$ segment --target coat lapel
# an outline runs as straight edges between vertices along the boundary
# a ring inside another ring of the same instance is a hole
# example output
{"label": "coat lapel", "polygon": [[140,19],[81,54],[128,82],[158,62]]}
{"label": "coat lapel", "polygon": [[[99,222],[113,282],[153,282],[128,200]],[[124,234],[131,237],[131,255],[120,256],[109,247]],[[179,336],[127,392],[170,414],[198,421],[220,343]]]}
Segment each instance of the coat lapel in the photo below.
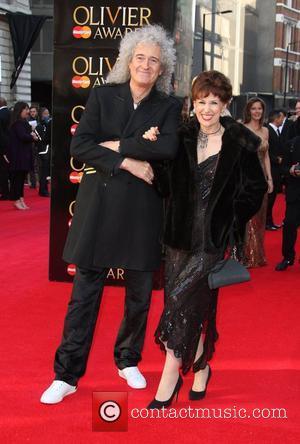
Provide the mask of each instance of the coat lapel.
{"label": "coat lapel", "polygon": [[[119,85],[115,95],[114,94],[113,101],[115,110],[115,114],[114,119],[117,119],[116,125],[121,129],[121,132],[123,132],[127,125],[133,113],[133,107],[131,95],[129,85],[128,83],[124,83]],[[119,126],[118,124],[119,121]]]}

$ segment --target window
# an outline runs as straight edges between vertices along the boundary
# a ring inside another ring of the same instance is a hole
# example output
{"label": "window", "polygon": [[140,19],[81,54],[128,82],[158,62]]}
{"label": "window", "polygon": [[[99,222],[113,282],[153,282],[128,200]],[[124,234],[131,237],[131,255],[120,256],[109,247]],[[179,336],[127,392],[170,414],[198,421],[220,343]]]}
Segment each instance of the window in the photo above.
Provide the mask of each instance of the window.
{"label": "window", "polygon": [[53,51],[53,20],[48,20],[45,21],[45,22],[35,43],[33,46],[32,51],[36,53],[42,53],[46,52],[48,53]]}
{"label": "window", "polygon": [[291,41],[292,36],[292,27],[290,23],[286,23],[285,28],[285,38],[284,42],[285,48],[292,40]]}

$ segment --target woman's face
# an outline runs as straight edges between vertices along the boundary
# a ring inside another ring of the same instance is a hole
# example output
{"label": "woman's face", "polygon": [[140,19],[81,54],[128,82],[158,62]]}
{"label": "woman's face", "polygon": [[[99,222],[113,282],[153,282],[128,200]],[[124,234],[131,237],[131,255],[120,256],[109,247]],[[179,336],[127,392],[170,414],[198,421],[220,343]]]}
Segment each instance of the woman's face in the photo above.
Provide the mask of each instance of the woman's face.
{"label": "woman's face", "polygon": [[42,112],[41,118],[42,116],[42,120],[46,120],[49,119],[50,116],[49,111],[50,110],[46,109]]}
{"label": "woman's face", "polygon": [[20,116],[21,119],[27,119],[29,116],[29,108],[28,106],[26,107],[21,111]]}
{"label": "woman's face", "polygon": [[193,102],[195,113],[198,120],[202,128],[208,130],[211,128],[215,128],[218,123],[219,125],[219,120],[222,112],[226,106],[226,104],[220,100],[220,98],[211,93],[206,97],[200,97]]}
{"label": "woman's face", "polygon": [[263,108],[261,103],[259,102],[254,102],[251,107],[249,111],[250,111],[251,120],[258,121],[262,118],[263,112]]}
{"label": "woman's face", "polygon": [[129,64],[130,77],[131,77],[130,83],[133,88],[135,86],[145,88],[151,88],[155,83],[158,77],[162,73],[161,60],[161,51],[159,46],[154,44],[141,43],[136,46],[131,62]]}

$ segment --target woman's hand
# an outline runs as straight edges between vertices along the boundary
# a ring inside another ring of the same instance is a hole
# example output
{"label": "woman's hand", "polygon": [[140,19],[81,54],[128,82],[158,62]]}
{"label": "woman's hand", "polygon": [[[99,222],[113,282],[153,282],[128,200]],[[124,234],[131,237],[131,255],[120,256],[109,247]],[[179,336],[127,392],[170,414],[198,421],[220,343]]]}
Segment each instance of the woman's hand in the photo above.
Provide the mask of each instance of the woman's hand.
{"label": "woman's hand", "polygon": [[268,178],[270,179],[267,179],[268,188],[267,193],[270,194],[273,192],[274,188],[273,182],[272,178]]}
{"label": "woman's hand", "polygon": [[142,180],[151,185],[154,177],[154,174],[151,166],[147,161],[143,161],[129,158],[125,158],[120,166],[120,169],[123,169]]}
{"label": "woman's hand", "polygon": [[105,141],[98,144],[113,151],[118,152],[119,152],[119,148],[120,142],[118,141]]}
{"label": "woman's hand", "polygon": [[147,140],[154,141],[158,140],[157,139],[157,135],[161,134],[160,133],[158,127],[152,127],[144,133],[142,137]]}

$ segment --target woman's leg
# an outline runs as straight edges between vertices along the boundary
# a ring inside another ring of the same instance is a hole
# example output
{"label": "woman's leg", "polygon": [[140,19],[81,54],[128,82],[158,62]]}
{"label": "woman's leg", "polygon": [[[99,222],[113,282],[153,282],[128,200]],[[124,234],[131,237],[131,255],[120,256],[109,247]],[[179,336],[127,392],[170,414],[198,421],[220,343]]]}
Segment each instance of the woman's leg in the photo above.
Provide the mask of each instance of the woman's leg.
{"label": "woman's leg", "polygon": [[[208,376],[209,367],[208,365],[203,369],[201,369],[195,373],[194,374],[194,381],[193,383],[192,390],[197,391],[201,391],[205,390],[207,380]],[[203,347],[203,341],[202,336],[201,334],[199,341],[196,353],[194,362],[195,362],[202,356],[204,348]]]}
{"label": "woman's leg", "polygon": [[171,396],[173,392],[179,377],[179,369],[181,366],[181,359],[176,358],[174,354],[173,350],[166,347],[166,356],[164,368],[162,374],[156,395],[155,394],[155,399],[159,401],[164,401],[168,400]]}

